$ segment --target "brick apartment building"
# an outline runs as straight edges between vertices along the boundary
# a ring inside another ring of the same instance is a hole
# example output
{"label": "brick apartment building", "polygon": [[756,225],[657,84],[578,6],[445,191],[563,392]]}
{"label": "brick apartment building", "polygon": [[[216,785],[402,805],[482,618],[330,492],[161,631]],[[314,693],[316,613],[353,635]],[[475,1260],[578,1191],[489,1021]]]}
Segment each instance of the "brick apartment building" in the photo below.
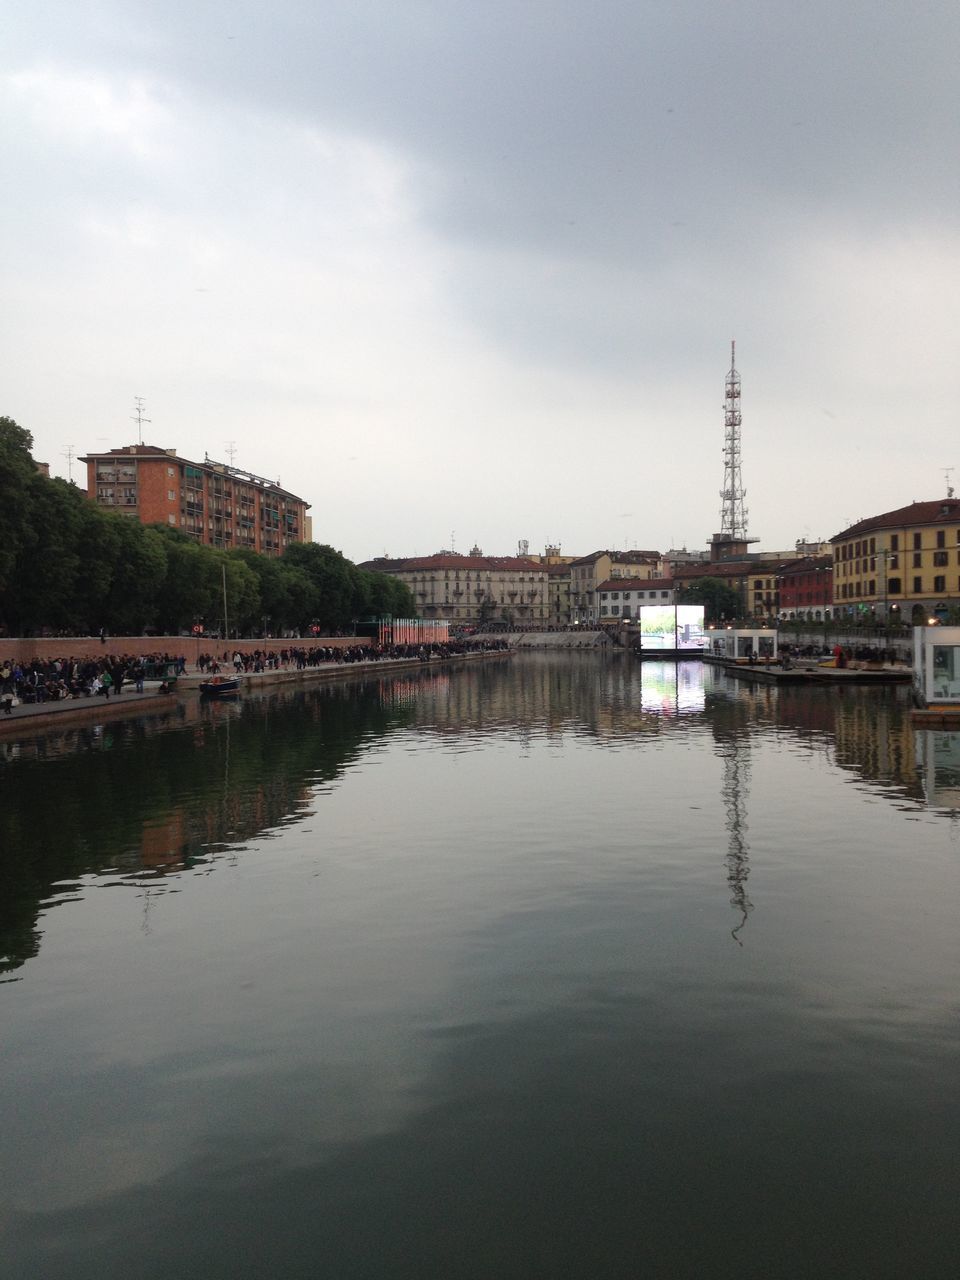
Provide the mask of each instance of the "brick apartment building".
{"label": "brick apartment building", "polygon": [[227,549],[246,548],[265,555],[279,556],[288,545],[310,540],[308,504],[273,481],[206,458],[201,464],[178,457],[176,450],[146,445],[132,445],[100,453],[91,453],[79,459],[87,464],[87,493],[93,502],[145,523],[170,525],[206,545]]}

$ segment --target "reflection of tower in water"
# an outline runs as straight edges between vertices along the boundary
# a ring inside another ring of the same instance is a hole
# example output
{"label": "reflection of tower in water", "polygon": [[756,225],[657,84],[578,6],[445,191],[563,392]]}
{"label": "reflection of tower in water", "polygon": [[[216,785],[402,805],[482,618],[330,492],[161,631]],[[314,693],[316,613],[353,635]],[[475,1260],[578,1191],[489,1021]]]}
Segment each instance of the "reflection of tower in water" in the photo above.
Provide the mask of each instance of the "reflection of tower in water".
{"label": "reflection of tower in water", "polygon": [[750,778],[749,748],[745,739],[732,734],[720,744],[719,753],[723,761],[722,795],[724,800],[728,838],[728,847],[726,858],[727,881],[731,891],[730,904],[740,915],[739,923],[730,931],[738,945],[743,945],[739,935],[746,923],[753,906],[748,896],[746,883],[750,873],[749,848],[746,838],[747,822],[746,803]]}

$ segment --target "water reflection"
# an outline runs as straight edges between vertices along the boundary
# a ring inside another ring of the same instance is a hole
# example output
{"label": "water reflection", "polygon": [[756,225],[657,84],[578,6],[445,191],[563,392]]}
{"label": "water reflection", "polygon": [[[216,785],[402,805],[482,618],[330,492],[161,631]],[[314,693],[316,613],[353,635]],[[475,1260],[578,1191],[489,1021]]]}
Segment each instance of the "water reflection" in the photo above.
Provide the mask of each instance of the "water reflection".
{"label": "water reflection", "polygon": [[748,688],[711,670],[590,655],[528,656],[246,698],[236,707],[184,705],[179,719],[104,726],[81,750],[21,755],[0,773],[0,923],[11,983],[0,990],[4,1037],[4,1141],[0,1146],[0,1272],[56,1280],[309,1276],[527,1280],[531,1275],[634,1276],[952,1275],[955,1269],[960,1040],[956,1016],[960,860],[944,838],[950,822],[916,798],[918,777],[947,786],[956,743],[943,739],[921,770],[904,752],[910,707],[895,694]]}
{"label": "water reflection", "polygon": [[[142,890],[145,882],[207,866],[219,856],[236,857],[251,839],[267,837],[309,816],[319,788],[334,783],[347,768],[403,730],[472,752],[493,734],[528,743],[586,741],[608,750],[634,749],[640,743],[708,730],[722,768],[721,789],[727,835],[726,876],[739,922],[733,932],[738,943],[752,907],[746,887],[750,869],[747,822],[751,740],[758,735],[787,736],[893,800],[923,801],[924,790],[903,690],[816,690],[747,685],[699,663],[637,662],[624,655],[546,654],[488,660],[457,669],[438,667],[336,685],[266,693],[233,705],[184,700],[146,717],[59,732],[8,746],[1,777],[8,800],[0,808],[0,972],[15,970],[38,951],[40,914],[75,897],[82,882],[98,876]],[[927,767],[928,792],[955,804],[944,761]]]}

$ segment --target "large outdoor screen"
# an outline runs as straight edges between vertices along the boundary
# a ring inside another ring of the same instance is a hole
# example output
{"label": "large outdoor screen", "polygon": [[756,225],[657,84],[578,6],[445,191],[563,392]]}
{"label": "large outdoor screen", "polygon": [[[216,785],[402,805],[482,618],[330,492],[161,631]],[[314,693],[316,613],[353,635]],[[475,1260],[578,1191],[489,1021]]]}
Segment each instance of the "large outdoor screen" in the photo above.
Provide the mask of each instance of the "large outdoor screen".
{"label": "large outdoor screen", "polygon": [[704,607],[696,605],[679,605],[675,606],[640,606],[639,614],[640,645],[643,650],[701,650],[705,648],[704,627]]}

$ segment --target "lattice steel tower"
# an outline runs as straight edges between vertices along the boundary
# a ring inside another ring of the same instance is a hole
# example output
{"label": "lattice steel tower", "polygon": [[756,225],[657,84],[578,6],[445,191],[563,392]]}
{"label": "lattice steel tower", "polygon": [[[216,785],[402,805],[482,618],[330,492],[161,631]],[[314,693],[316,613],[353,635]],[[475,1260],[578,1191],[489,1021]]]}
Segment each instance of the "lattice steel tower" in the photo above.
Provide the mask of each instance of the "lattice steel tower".
{"label": "lattice steel tower", "polygon": [[745,491],[743,487],[741,469],[741,419],[740,400],[741,388],[740,377],[735,365],[735,341],[731,341],[731,366],[726,376],[725,395],[724,483],[720,495],[722,500],[721,513],[721,537],[733,540],[747,539],[748,511],[744,505]]}

